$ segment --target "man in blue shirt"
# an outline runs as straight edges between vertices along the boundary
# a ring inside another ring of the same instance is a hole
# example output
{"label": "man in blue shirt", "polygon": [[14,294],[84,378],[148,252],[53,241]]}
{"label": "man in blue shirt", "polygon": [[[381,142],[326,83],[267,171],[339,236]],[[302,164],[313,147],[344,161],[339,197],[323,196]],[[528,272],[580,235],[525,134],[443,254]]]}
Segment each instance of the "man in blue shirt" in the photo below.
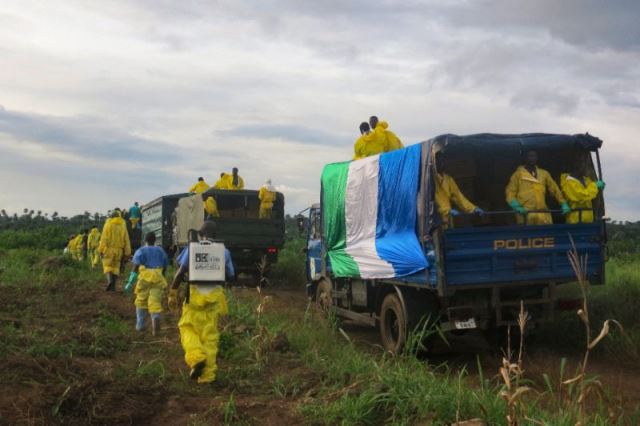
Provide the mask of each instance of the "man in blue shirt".
{"label": "man in blue shirt", "polygon": [[[216,360],[219,341],[218,318],[228,313],[227,303],[224,291],[221,285],[200,285],[194,284],[189,286],[189,303],[183,303],[182,314],[178,326],[180,331],[181,343],[185,352],[185,361],[191,369],[190,375],[191,379],[197,379],[198,383],[209,383],[214,381],[217,369]],[[177,310],[177,291],[189,270],[189,250],[187,246],[178,258],[179,269],[174,277],[168,299],[168,303],[171,310]],[[213,241],[216,236],[216,224],[206,220],[199,231],[199,239]],[[225,274],[227,280],[232,279],[235,273],[230,253],[225,247]]]}
{"label": "man in blue shirt", "polygon": [[167,283],[164,277],[169,261],[165,252],[160,246],[155,246],[156,238],[155,233],[151,232],[146,235],[145,240],[146,245],[136,250],[132,261],[133,265],[133,269],[125,286],[124,291],[130,293],[134,285],[136,297],[135,301],[137,322],[136,323],[136,331],[143,331],[145,327],[145,320],[148,312],[151,316],[152,322],[152,334],[155,336],[159,331],[160,319],[162,311],[162,300]]}

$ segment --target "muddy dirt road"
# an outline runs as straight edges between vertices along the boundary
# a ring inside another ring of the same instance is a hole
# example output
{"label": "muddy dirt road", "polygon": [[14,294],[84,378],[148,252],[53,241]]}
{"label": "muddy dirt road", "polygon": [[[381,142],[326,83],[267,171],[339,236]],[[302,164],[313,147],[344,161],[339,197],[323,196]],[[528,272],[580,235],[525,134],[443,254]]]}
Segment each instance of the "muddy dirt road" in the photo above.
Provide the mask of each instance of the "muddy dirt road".
{"label": "muddy dirt road", "polygon": [[[0,424],[150,424],[159,425],[236,423],[269,425],[306,424],[299,410],[300,405],[312,397],[323,377],[311,369],[298,357],[287,351],[270,351],[267,367],[258,368],[253,364],[233,361],[231,355],[219,356],[218,380],[212,385],[200,386],[190,381],[179,342],[176,315],[168,315],[163,323],[161,336],[139,335],[134,332],[135,312],[131,298],[122,294],[105,294],[101,280],[89,291],[76,292],[71,286],[50,288],[44,293],[25,294],[24,289],[6,290],[0,297],[0,301],[7,309],[2,338],[13,347],[0,358]],[[445,365],[454,370],[466,369],[473,377],[479,377],[478,359],[485,378],[497,375],[501,356],[481,338],[471,334],[450,339],[452,344],[422,358],[433,366]],[[605,360],[595,358],[590,365],[590,373],[598,375],[605,386],[612,390],[611,397],[625,407],[634,407],[640,400],[640,368],[619,362],[611,365]],[[568,357],[568,371],[573,371],[581,353],[560,353],[552,347],[528,345],[525,362],[525,377],[540,384],[544,372],[552,374],[558,371],[561,356]],[[302,324],[309,302],[302,290],[268,289],[269,311],[283,315],[293,324]],[[340,326],[359,349],[375,354],[382,353],[377,330],[349,322],[341,322]],[[257,301],[256,290],[236,288],[232,291],[238,299],[250,301],[253,307]],[[46,336],[48,344],[41,344],[33,336]]]}

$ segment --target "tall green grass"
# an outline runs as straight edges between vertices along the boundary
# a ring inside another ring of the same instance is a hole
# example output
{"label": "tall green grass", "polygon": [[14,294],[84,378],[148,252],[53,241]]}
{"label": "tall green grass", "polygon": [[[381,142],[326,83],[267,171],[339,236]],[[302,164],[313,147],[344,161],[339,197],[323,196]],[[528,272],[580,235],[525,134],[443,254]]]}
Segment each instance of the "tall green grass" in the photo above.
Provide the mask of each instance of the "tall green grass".
{"label": "tall green grass", "polygon": [[[453,371],[445,364],[435,366],[418,357],[411,347],[404,354],[395,357],[381,352],[377,354],[364,351],[342,335],[338,322],[331,318],[326,319],[311,305],[302,319],[294,320],[285,312],[267,309],[258,320],[254,306],[260,301],[241,300],[229,293],[230,317],[221,339],[220,356],[236,365],[243,365],[240,369],[230,368],[220,376],[225,383],[245,383],[253,377],[262,377],[278,367],[279,358],[274,356],[256,357],[257,346],[264,343],[264,335],[273,336],[282,331],[287,334],[290,345],[290,360],[292,356],[313,373],[312,379],[307,376],[307,396],[301,399],[299,411],[310,424],[360,424],[367,425],[390,424],[430,424],[443,425],[466,419],[481,418],[489,424],[504,424],[507,404],[501,394],[505,386],[496,377],[497,371],[480,372],[480,378],[470,376],[466,370]],[[524,415],[548,425],[575,425],[575,414],[553,410],[548,398],[555,397],[542,387],[524,400]],[[279,373],[273,379],[271,392],[276,395],[300,394],[300,383],[294,378],[288,378],[291,386],[285,386]],[[599,406],[589,413],[589,424],[600,425],[611,424],[604,406]],[[417,343],[419,339],[409,339]]]}

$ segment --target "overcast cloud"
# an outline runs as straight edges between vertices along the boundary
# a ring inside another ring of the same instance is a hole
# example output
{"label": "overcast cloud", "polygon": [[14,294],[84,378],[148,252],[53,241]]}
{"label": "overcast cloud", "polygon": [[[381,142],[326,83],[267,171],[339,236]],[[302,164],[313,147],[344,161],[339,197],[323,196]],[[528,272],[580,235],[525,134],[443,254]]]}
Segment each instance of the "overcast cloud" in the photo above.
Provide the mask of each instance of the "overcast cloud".
{"label": "overcast cloud", "polygon": [[318,199],[319,177],[323,164],[350,158],[358,124],[373,113],[389,120],[391,127],[408,145],[444,133],[591,132],[604,140],[603,157],[608,215],[615,219],[640,220],[640,192],[635,184],[640,157],[635,139],[640,126],[640,1],[563,0],[407,1],[181,1],[40,2],[23,0],[3,2],[0,18],[0,207],[17,212],[26,207],[69,214],[84,211],[99,211],[186,190],[200,174],[212,183],[221,172],[237,165],[249,188],[258,188],[269,176],[286,196],[288,213],[295,213]]}

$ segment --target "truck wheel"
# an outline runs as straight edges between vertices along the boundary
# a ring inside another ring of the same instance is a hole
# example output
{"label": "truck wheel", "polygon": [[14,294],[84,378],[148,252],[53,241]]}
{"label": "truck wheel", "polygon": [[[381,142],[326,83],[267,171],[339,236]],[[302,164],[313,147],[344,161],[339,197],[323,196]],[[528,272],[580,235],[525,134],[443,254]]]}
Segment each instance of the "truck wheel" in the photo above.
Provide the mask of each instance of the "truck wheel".
{"label": "truck wheel", "polygon": [[317,284],[316,293],[316,302],[319,307],[326,313],[328,313],[332,305],[331,285],[327,280],[322,280]]}
{"label": "truck wheel", "polygon": [[406,323],[406,314],[396,293],[391,293],[386,295],[383,301],[380,313],[380,329],[383,346],[385,350],[398,355],[402,350],[406,341],[407,330]]}

